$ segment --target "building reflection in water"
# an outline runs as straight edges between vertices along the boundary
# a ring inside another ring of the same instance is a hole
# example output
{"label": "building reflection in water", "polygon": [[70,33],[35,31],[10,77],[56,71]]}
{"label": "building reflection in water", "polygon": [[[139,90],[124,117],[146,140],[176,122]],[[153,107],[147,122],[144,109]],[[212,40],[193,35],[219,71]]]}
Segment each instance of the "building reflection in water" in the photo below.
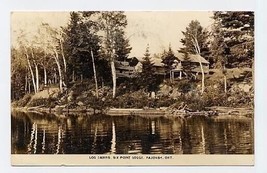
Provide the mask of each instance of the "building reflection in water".
{"label": "building reflection in water", "polygon": [[59,116],[46,114],[22,113],[12,113],[12,154],[19,154],[25,153],[34,154],[141,154],[236,154],[251,154],[254,152],[253,133],[253,121],[247,121],[224,120],[218,121],[201,117],[183,119],[172,117],[158,117],[150,118],[138,116],[120,116],[92,115],[77,115]]}

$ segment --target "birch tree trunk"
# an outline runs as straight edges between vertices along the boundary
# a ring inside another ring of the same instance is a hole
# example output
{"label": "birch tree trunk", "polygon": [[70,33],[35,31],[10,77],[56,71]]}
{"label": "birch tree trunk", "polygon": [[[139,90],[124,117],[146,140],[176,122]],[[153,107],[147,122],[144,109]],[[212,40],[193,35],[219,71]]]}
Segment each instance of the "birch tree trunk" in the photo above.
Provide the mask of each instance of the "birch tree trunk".
{"label": "birch tree trunk", "polygon": [[28,83],[28,93],[31,93],[31,84],[29,80]]}
{"label": "birch tree trunk", "polygon": [[44,85],[46,88],[47,84],[47,71],[45,66],[43,67],[44,69]]}
{"label": "birch tree trunk", "polygon": [[64,72],[66,75],[66,68],[67,70],[66,63],[66,59],[64,53],[63,45],[62,44],[62,40],[60,39],[59,38],[61,51],[64,67]]}
{"label": "birch tree trunk", "polygon": [[227,82],[226,75],[224,75],[224,92],[227,93]]}
{"label": "birch tree trunk", "polygon": [[115,55],[114,42],[114,38],[112,36],[113,33],[111,31],[110,24],[108,20],[107,20],[105,24],[106,24],[106,30],[105,28],[106,36],[106,44],[108,44],[108,55],[110,55],[109,59],[111,68],[112,81],[113,85],[112,97],[115,98],[116,96],[116,76],[115,61],[114,63],[115,59]]}
{"label": "birch tree trunk", "polygon": [[33,87],[34,87],[34,91],[36,94],[36,90],[35,79],[33,71],[31,65],[29,58],[29,55],[28,55],[26,47],[24,47],[26,57],[28,65],[28,67],[30,71],[32,79]]}
{"label": "birch tree trunk", "polygon": [[62,73],[60,64],[59,59],[59,58],[58,54],[56,50],[54,50],[55,56],[54,54],[54,58],[58,68],[59,80],[59,85],[60,91],[62,94],[63,90],[63,86]]}
{"label": "birch tree trunk", "polygon": [[224,92],[227,93],[227,84],[226,71],[225,64],[223,67],[224,81]]}
{"label": "birch tree trunk", "polygon": [[37,63],[34,61],[35,68],[36,82],[36,92],[40,91],[39,90],[39,72]]}
{"label": "birch tree trunk", "polygon": [[94,77],[95,83],[96,97],[98,98],[99,97],[98,88],[98,84],[97,80],[96,69],[95,64],[94,57],[92,49],[90,50],[91,54],[92,61],[93,67]]}
{"label": "birch tree trunk", "polygon": [[25,86],[24,91],[25,89],[25,95],[27,93],[28,83],[28,77],[27,76],[28,74],[26,72],[25,79]]}
{"label": "birch tree trunk", "polygon": [[201,58],[200,53],[201,53],[199,45],[197,40],[195,36],[193,34],[192,37],[193,35],[193,39],[192,41],[195,48],[195,50],[197,54],[198,56],[199,54],[198,60],[199,58],[199,63],[201,71],[202,77],[201,84],[202,82],[201,92],[201,96],[204,92],[205,88],[205,76],[203,66],[201,60]]}
{"label": "birch tree trunk", "polygon": [[73,69],[72,78],[72,82],[75,82],[75,71]]}
{"label": "birch tree trunk", "polygon": [[32,47],[31,50],[31,56],[32,56],[35,68],[35,76],[36,74],[35,79],[35,83],[36,87],[35,92],[38,92],[39,90],[39,73],[37,64],[35,58]]}
{"label": "birch tree trunk", "polygon": [[66,60],[64,52],[63,43],[62,45],[62,41],[63,40],[59,39],[61,52],[63,61],[64,69],[64,74],[63,72],[64,76],[63,74],[64,80],[63,78],[62,82],[65,88],[66,86],[65,82],[68,81],[67,78],[67,71],[66,73],[67,68],[66,64]]}
{"label": "birch tree trunk", "polygon": [[54,77],[53,84],[59,83],[58,82],[57,78],[58,80],[57,75],[57,74],[58,73],[54,72]]}
{"label": "birch tree trunk", "polygon": [[111,64],[112,80],[113,82],[113,98],[117,97],[116,96],[116,74],[115,61],[114,63],[115,59],[114,61],[115,57],[114,59],[115,54],[115,50],[113,49],[112,51]]}
{"label": "birch tree trunk", "polygon": [[201,82],[202,80],[201,84],[202,82],[201,93],[202,94],[203,94],[205,89],[205,76],[203,67],[199,56],[199,62],[201,70],[202,78]]}

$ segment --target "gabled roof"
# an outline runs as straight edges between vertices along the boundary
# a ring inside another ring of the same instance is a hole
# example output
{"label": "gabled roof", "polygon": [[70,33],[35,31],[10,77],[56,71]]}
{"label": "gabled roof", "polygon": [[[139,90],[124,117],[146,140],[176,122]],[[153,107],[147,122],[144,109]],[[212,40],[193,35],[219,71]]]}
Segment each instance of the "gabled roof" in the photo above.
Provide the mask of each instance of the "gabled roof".
{"label": "gabled roof", "polygon": [[[199,59],[200,60],[202,64],[203,63],[209,64],[209,63],[206,59],[201,56],[197,54],[188,54],[190,61],[190,62],[194,62],[199,63]],[[158,67],[162,67],[165,65],[162,63],[162,59],[158,58],[151,58],[151,62],[155,65],[154,66]],[[184,61],[184,56],[186,56],[182,53],[176,52],[178,53],[173,54],[178,58],[179,61]],[[142,62],[141,58],[137,58],[138,61],[139,59],[139,62]]]}
{"label": "gabled roof", "polygon": [[[204,58],[198,54],[188,54],[190,61],[191,62],[199,62],[200,59],[201,63],[204,63],[209,64],[209,62]],[[175,55],[180,61],[184,61],[184,59],[185,55],[182,53],[175,53]]]}
{"label": "gabled roof", "polygon": [[[199,58],[202,64],[203,63],[209,64],[209,63],[206,59],[199,55],[195,54],[189,54],[190,62],[195,62],[199,63]],[[162,59],[158,58],[152,58],[151,60],[155,67],[156,66],[161,67],[165,65],[162,63]],[[186,56],[182,53],[176,53],[175,56],[179,59],[177,60],[184,61],[184,56]]]}
{"label": "gabled roof", "polygon": [[121,66],[129,66],[129,62],[125,61],[121,61],[115,60],[115,65],[116,67]]}
{"label": "gabled roof", "polygon": [[137,67],[139,62],[134,66],[130,66],[130,63],[126,61],[119,61],[115,60],[115,65],[116,69],[120,70],[135,71],[136,70],[135,67]]}

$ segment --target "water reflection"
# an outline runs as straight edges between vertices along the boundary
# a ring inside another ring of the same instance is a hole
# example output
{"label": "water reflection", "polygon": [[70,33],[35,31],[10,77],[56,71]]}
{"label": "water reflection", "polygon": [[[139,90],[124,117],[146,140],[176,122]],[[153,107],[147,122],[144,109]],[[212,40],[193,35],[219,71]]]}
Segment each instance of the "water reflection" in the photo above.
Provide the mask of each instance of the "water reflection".
{"label": "water reflection", "polygon": [[253,154],[253,121],[247,121],[223,120],[217,121],[201,117],[191,118],[185,120],[173,117],[167,118],[162,117],[148,118],[137,116],[114,116],[114,117],[102,115],[77,115],[59,116],[47,114],[25,113],[14,112],[12,115],[12,153],[15,154],[106,154],[204,154]]}

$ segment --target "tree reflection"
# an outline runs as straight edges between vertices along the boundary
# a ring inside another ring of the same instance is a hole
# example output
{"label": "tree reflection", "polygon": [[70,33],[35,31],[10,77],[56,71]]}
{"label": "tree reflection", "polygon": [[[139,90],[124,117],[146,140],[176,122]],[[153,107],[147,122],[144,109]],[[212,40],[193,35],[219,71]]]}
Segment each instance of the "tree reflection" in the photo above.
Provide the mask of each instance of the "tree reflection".
{"label": "tree reflection", "polygon": [[219,121],[203,117],[198,117],[183,119],[172,117],[158,117],[124,116],[88,115],[70,115],[58,116],[49,114],[19,113],[12,113],[12,154],[26,153],[35,154],[140,154],[235,154],[252,154],[254,146],[253,139],[253,122],[247,121],[243,121],[223,120]]}

